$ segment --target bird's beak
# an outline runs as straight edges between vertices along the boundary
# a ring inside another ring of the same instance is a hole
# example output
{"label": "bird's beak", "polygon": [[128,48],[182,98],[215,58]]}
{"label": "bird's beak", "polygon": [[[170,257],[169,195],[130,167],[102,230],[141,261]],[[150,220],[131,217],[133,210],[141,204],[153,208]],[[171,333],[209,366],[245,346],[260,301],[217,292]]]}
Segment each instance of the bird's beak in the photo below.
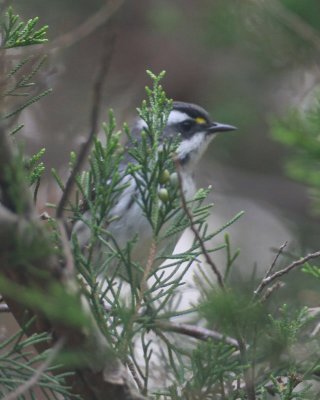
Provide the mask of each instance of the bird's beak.
{"label": "bird's beak", "polygon": [[234,126],[217,122],[214,122],[210,124],[208,128],[208,133],[214,133],[221,132],[232,131],[238,129]]}

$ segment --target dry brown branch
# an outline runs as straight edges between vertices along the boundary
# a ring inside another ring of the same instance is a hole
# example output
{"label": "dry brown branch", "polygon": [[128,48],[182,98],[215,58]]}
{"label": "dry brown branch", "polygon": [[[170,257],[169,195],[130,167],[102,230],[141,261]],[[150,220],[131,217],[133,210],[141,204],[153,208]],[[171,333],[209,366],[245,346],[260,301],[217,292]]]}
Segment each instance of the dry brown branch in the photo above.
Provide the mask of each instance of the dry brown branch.
{"label": "dry brown branch", "polygon": [[[73,189],[76,177],[81,170],[89,153],[94,137],[97,133],[103,88],[107,73],[111,60],[115,38],[113,37],[111,41],[111,46],[106,45],[107,40],[103,40],[103,47],[101,61],[98,67],[95,79],[93,85],[92,104],[90,118],[90,128],[88,137],[86,141],[83,145],[80,151],[74,166],[68,179],[60,201],[57,208],[56,215],[57,218],[61,218],[64,212],[64,208],[68,201],[71,193]],[[106,39],[110,39],[105,31]]]}
{"label": "dry brown branch", "polygon": [[[293,262],[286,267],[263,279],[259,286],[259,293],[266,286],[268,285],[275,280],[284,275],[288,273],[297,267],[301,266],[310,260],[316,258],[320,257],[320,251],[319,251],[307,255],[307,256],[300,258],[300,259]],[[258,288],[257,290],[254,292],[257,293]]]}
{"label": "dry brown branch", "polygon": [[266,290],[261,299],[261,302],[265,302],[275,291],[284,287],[285,285],[285,283],[281,281],[278,281],[269,288],[267,289]]}
{"label": "dry brown branch", "polygon": [[180,169],[180,165],[178,160],[176,158],[175,163],[176,169],[178,176],[179,185],[180,191],[180,196],[182,207],[186,214],[188,218],[190,223],[190,227],[195,237],[199,244],[202,253],[206,261],[213,271],[217,278],[218,284],[224,291],[225,287],[222,275],[210,256],[202,239],[194,222],[193,217],[189,209],[184,195],[182,179]]}
{"label": "dry brown branch", "polygon": [[[248,359],[247,351],[247,347],[245,342],[241,334],[238,332],[237,342],[238,342],[241,362],[244,367],[243,373],[244,377],[244,384],[248,400],[254,400],[256,399],[255,390],[255,383],[253,377],[253,369],[251,364]],[[238,326],[236,329],[238,331]]]}
{"label": "dry brown branch", "polygon": [[141,392],[143,391],[144,387],[144,386],[139,377],[136,371],[136,368],[132,361],[130,359],[126,359],[126,362],[125,362],[128,367],[129,370],[137,386]]}
{"label": "dry brown branch", "polygon": [[282,244],[278,250],[274,259],[266,273],[260,284],[254,292],[254,295],[255,297],[259,295],[262,289],[262,283],[265,278],[269,277],[273,270],[276,264],[279,257],[282,253],[284,249],[287,245],[287,242],[286,242]]}
{"label": "dry brown branch", "polygon": [[26,393],[30,389],[38,383],[41,378],[42,374],[46,371],[60,351],[65,343],[65,338],[61,336],[52,348],[49,355],[43,363],[36,369],[34,373],[29,380],[25,382],[19,386],[12,392],[3,398],[3,400],[16,400],[20,396]]}
{"label": "dry brown branch", "polygon": [[192,337],[201,340],[206,341],[211,339],[215,341],[221,341],[226,343],[239,349],[239,345],[237,340],[231,337],[223,335],[219,332],[201,327],[181,323],[177,323],[162,321],[155,321],[155,326],[160,329],[170,332],[173,332]]}
{"label": "dry brown branch", "polygon": [[276,264],[279,257],[282,253],[284,249],[287,245],[287,242],[286,242],[282,244],[279,249],[269,269],[267,272],[265,277],[269,277],[272,272]]}

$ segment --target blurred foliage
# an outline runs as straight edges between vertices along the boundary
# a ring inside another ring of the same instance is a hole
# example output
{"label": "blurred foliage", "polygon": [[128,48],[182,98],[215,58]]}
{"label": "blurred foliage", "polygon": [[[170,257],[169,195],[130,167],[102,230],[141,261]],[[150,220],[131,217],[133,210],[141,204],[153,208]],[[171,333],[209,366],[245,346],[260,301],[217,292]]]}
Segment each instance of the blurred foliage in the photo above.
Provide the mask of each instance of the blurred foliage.
{"label": "blurred foliage", "polygon": [[320,100],[317,100],[316,105],[304,113],[297,110],[293,110],[285,117],[272,123],[271,131],[273,138],[281,143],[285,146],[290,149],[285,166],[285,170],[289,177],[308,185],[313,207],[312,211],[318,214],[320,213],[320,135],[319,126],[320,128]]}
{"label": "blurred foliage", "polygon": [[300,0],[281,0],[281,3],[298,16],[309,25],[311,26],[320,32],[320,22],[318,17],[320,12],[320,3],[316,0],[308,0],[307,3]]}
{"label": "blurred foliage", "polygon": [[235,324],[243,335],[250,335],[250,333],[254,331],[254,327],[258,327],[262,330],[264,329],[267,321],[267,313],[265,305],[261,304],[258,302],[252,302],[252,299],[239,291],[230,289],[228,292],[212,291],[200,307],[200,312],[206,319],[209,323],[210,326],[218,326],[222,328],[224,332],[231,335],[235,335]]}
{"label": "blurred foliage", "polygon": [[320,278],[320,267],[318,266],[312,265],[308,263],[307,262],[305,266],[302,271],[310,275],[319,280]]}

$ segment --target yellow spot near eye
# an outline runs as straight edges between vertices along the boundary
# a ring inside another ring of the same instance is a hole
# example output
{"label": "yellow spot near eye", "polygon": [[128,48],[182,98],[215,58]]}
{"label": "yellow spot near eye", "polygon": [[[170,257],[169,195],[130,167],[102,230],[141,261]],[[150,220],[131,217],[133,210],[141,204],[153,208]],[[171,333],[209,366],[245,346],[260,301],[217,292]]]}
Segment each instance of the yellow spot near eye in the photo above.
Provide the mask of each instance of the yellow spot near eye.
{"label": "yellow spot near eye", "polygon": [[197,117],[196,119],[195,117],[195,121],[199,124],[206,124],[206,120],[205,119],[201,117]]}

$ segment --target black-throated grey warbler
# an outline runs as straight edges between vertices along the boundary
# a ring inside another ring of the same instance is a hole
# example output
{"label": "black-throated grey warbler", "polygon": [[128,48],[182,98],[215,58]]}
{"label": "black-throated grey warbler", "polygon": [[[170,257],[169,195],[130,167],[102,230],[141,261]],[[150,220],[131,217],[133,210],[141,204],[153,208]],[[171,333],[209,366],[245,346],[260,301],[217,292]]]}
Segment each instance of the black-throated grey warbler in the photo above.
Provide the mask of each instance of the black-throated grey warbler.
{"label": "black-throated grey warbler", "polygon": [[[176,153],[176,157],[180,166],[180,173],[184,194],[187,200],[192,199],[196,190],[193,178],[193,174],[195,166],[204,153],[212,139],[220,132],[231,131],[237,129],[233,126],[212,121],[208,112],[198,105],[182,102],[173,102],[173,106],[168,118],[166,127],[162,133],[161,138],[162,142],[169,138],[178,138],[178,143]],[[113,220],[108,226],[108,230],[117,241],[119,246],[123,246],[137,234],[140,241],[136,245],[134,253],[137,254],[139,259],[146,257],[152,234],[151,228],[147,220],[144,216],[135,198],[139,195],[136,184],[133,178],[127,175],[125,179],[127,186],[121,195],[119,200],[112,210],[111,215],[107,216]],[[73,235],[76,235],[78,242],[81,247],[85,246],[90,240],[90,230],[88,226],[84,221],[90,219],[90,212],[86,211],[83,216],[83,220],[78,220],[75,224],[73,230]],[[132,135],[137,137],[146,126],[146,124],[142,119],[138,119],[132,129]]]}

